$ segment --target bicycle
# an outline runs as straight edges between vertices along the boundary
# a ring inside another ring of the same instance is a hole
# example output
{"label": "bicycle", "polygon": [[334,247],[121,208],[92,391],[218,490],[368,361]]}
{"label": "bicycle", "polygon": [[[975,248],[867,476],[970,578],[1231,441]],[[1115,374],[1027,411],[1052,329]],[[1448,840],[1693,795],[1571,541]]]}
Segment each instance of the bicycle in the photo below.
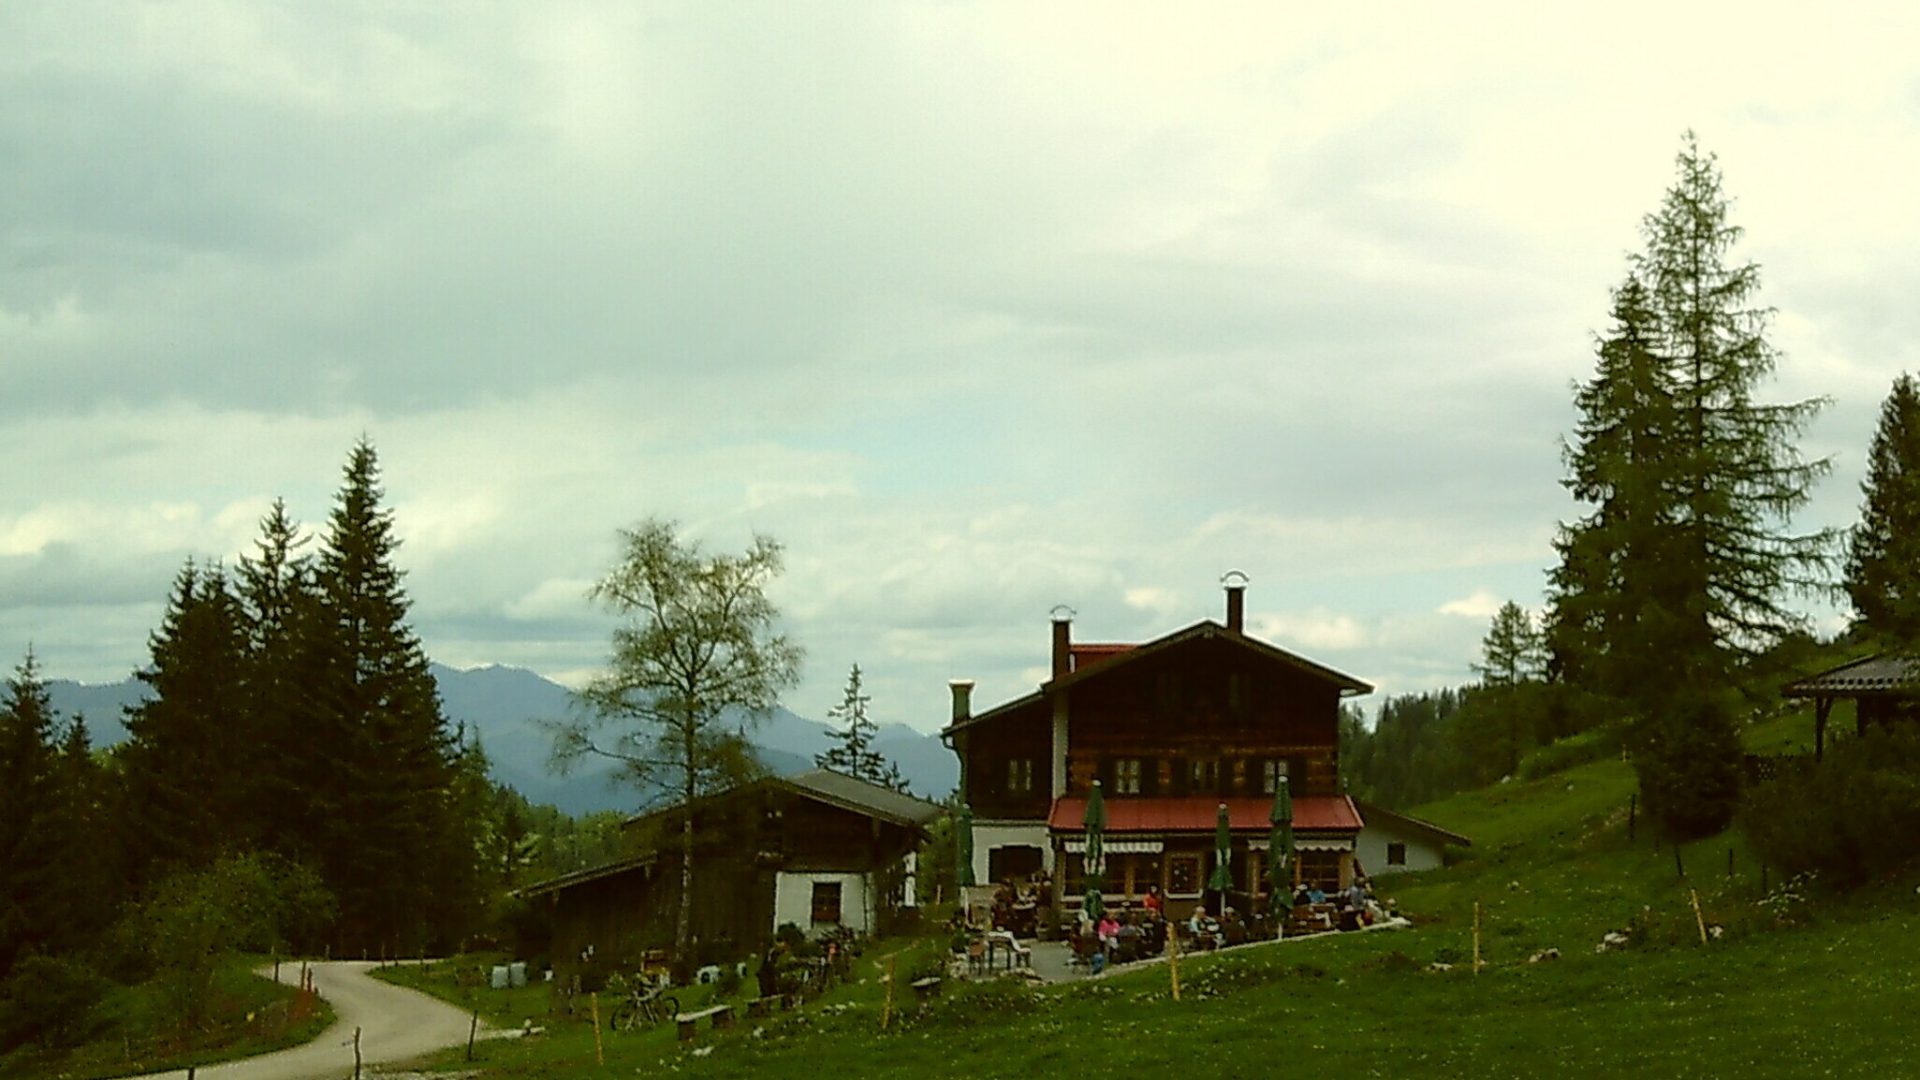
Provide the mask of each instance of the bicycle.
{"label": "bicycle", "polygon": [[611,1022],[614,1030],[627,1032],[658,1024],[680,1013],[678,998],[666,992],[666,984],[637,980],[638,985],[627,984],[624,997],[615,1007]]}

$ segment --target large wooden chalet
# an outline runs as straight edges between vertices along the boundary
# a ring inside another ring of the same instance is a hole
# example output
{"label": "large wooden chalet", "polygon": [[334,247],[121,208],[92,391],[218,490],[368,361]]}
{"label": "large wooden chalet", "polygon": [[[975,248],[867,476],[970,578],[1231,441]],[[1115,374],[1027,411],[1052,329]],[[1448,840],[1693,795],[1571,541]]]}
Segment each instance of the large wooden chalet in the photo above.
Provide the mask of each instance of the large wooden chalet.
{"label": "large wooden chalet", "polygon": [[[762,952],[780,925],[791,923],[810,936],[841,927],[868,934],[892,907],[910,901],[913,857],[927,837],[926,826],[942,812],[937,805],[830,770],[816,769],[789,777],[768,777],[694,803],[695,869],[692,927],[698,954],[729,963]],[[560,979],[634,971],[671,950],[680,895],[680,826],[687,809],[677,804],[625,822],[632,856],[526,887],[517,894],[551,915],[553,963]]]}
{"label": "large wooden chalet", "polygon": [[1144,644],[1075,643],[1069,618],[1053,619],[1051,677],[1033,692],[981,712],[971,710],[971,682],[954,681],[952,722],[942,734],[960,759],[960,792],[973,813],[973,877],[984,885],[1045,870],[1053,876],[1057,901],[1079,895],[1086,800],[1092,783],[1100,779],[1105,799],[1106,886],[1115,900],[1138,896],[1153,884],[1171,901],[1199,899],[1210,876],[1219,805],[1227,805],[1233,836],[1231,871],[1238,890],[1263,894],[1275,785],[1286,776],[1292,796],[1296,878],[1332,889],[1351,882],[1363,817],[1338,781],[1339,713],[1342,700],[1372,692],[1368,684],[1245,634],[1243,585],[1227,587],[1225,622],[1203,621]]}

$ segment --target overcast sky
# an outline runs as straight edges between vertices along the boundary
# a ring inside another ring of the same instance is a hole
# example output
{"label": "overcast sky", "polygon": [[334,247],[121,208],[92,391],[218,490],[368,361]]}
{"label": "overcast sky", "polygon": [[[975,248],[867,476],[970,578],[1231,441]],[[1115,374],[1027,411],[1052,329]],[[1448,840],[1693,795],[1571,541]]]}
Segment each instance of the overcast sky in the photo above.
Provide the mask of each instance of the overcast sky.
{"label": "overcast sky", "polygon": [[1499,600],[1539,607],[1554,525],[1578,510],[1558,484],[1572,383],[1592,373],[1592,338],[1688,127],[1720,158],[1785,358],[1766,398],[1832,397],[1804,446],[1836,463],[1803,524],[1851,524],[1873,419],[1894,375],[1920,366],[1919,26],[1898,8],[1782,21],[1747,5],[1691,16],[1668,4],[1569,19],[1558,5],[1395,5],[1343,20],[1332,5],[612,4],[90,4],[64,1],[0,6],[0,593],[0,659],[10,668],[32,643],[49,675],[108,682],[140,665],[172,576],[187,557],[233,559],[277,494],[311,527],[324,522],[350,445],[364,432],[380,451],[419,634],[442,663],[513,663],[574,683],[602,661],[612,619],[583,596],[614,557],[616,528],[662,514],[715,549],[771,533],[790,556],[774,594],[810,657],[792,709],[823,716],[855,661],[867,669],[875,717],[932,730],[945,720],[949,677],[978,678],[982,704],[1026,691],[1045,675],[1048,609],[1072,605],[1079,639],[1139,641],[1220,613],[1219,575],[1245,570],[1253,630],[1393,693],[1463,682]]}

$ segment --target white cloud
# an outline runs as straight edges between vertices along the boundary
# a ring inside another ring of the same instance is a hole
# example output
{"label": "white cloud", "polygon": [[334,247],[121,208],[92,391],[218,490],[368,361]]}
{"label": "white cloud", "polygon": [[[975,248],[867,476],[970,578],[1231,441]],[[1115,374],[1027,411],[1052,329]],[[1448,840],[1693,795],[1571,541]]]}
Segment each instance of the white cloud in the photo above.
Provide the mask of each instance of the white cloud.
{"label": "white cloud", "polygon": [[1482,588],[1476,590],[1468,596],[1449,601],[1436,610],[1441,614],[1484,620],[1491,618],[1507,600],[1488,589]]}

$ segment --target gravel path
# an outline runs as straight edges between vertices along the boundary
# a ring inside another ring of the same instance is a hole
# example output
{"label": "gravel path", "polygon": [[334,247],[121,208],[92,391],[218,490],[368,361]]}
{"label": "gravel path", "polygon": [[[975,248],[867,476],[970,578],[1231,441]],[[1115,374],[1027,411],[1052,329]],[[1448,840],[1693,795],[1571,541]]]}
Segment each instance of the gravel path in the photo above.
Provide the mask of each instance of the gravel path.
{"label": "gravel path", "polygon": [[[401,1062],[440,1049],[464,1044],[469,1034],[470,1015],[426,995],[376,980],[368,973],[379,965],[365,961],[312,962],[315,986],[335,1012],[338,1021],[307,1044],[251,1058],[197,1068],[197,1080],[336,1080],[353,1075],[353,1029],[361,1028],[361,1055],[364,1067]],[[279,981],[292,986],[299,978],[300,965],[283,962]],[[134,1080],[184,1080],[184,1069],[144,1076]],[[271,967],[259,969],[261,975],[272,978]]]}

